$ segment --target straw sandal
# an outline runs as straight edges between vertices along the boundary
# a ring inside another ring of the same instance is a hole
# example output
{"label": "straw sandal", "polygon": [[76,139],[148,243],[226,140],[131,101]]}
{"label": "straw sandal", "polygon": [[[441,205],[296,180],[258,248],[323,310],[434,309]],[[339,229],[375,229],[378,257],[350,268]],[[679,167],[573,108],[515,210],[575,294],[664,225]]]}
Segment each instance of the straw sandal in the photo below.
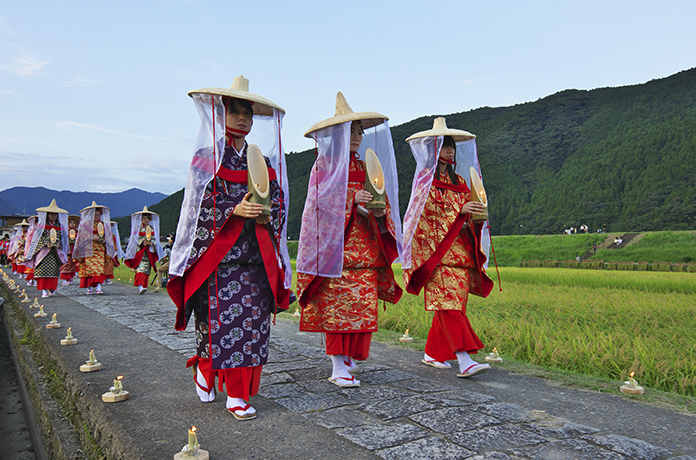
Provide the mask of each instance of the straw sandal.
{"label": "straw sandal", "polygon": [[437,360],[430,360],[422,359],[421,362],[427,365],[440,369],[450,369],[451,365],[449,363],[436,361]]}
{"label": "straw sandal", "polygon": [[257,414],[256,412],[245,414],[240,415],[236,413],[238,411],[245,412],[251,407],[249,403],[245,407],[237,406],[232,408],[228,408],[229,413],[234,416],[238,420],[242,421],[246,420],[250,420],[256,418]]}
{"label": "straw sandal", "polygon": [[477,363],[464,370],[464,372],[460,374],[457,374],[457,377],[465,378],[481,374],[488,372],[491,368],[489,364],[481,364]]}
{"label": "straw sandal", "polygon": [[349,378],[342,377],[330,378],[329,379],[330,382],[342,388],[351,388],[360,387],[360,382],[353,376]]}

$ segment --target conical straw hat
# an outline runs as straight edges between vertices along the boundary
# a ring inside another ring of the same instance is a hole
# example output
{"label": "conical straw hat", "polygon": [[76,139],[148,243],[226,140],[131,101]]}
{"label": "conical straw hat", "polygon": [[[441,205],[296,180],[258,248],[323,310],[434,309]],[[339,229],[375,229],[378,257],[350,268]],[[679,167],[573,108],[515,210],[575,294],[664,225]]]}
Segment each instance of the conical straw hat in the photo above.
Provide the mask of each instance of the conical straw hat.
{"label": "conical straw hat", "polygon": [[429,130],[419,132],[412,135],[406,139],[407,142],[413,139],[426,137],[449,136],[453,137],[455,142],[460,142],[475,139],[475,135],[466,131],[447,128],[445,117],[439,117],[434,119],[433,128]]}
{"label": "conical straw hat", "polygon": [[142,214],[146,213],[159,216],[158,215],[158,214],[149,210],[148,210],[147,206],[144,206],[142,211],[139,211],[132,214],[131,216],[135,216],[137,214]]}
{"label": "conical straw hat", "polygon": [[53,199],[50,205],[46,207],[41,207],[36,209],[37,212],[58,213],[61,213],[68,214],[68,211],[58,207],[56,201],[56,199]]}
{"label": "conical straw hat", "polygon": [[362,120],[362,129],[367,129],[378,125],[389,119],[386,116],[376,112],[354,112],[348,104],[343,94],[339,91],[336,97],[336,108],[335,115],[311,126],[304,136],[311,139],[311,133],[320,129],[350,121]]}
{"label": "conical straw hat", "polygon": [[249,80],[241,75],[234,78],[232,85],[229,89],[223,88],[204,88],[191,91],[187,94],[192,97],[198,93],[218,95],[242,99],[252,102],[254,114],[259,115],[269,116],[273,115],[273,108],[277,109],[285,113],[285,110],[268,99],[256,94],[249,92]]}
{"label": "conical straw hat", "polygon": [[26,219],[23,219],[23,221],[17,224],[14,225],[16,226],[26,226],[26,227],[30,226]]}
{"label": "conical straw hat", "polygon": [[91,206],[89,206],[84,208],[79,212],[81,213],[88,209],[93,208],[103,208],[109,210],[111,209],[106,206],[102,205],[96,205],[98,204],[94,201],[93,201]]}

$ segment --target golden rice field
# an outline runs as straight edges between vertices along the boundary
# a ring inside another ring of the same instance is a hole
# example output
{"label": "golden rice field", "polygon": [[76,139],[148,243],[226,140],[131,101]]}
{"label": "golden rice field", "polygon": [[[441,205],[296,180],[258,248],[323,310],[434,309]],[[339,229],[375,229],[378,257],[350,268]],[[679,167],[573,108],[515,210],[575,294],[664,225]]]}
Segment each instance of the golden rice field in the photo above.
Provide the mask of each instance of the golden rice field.
{"label": "golden rice field", "polygon": [[[486,352],[497,346],[502,355],[545,367],[557,368],[591,376],[623,380],[634,370],[636,379],[646,386],[690,396],[696,395],[696,276],[691,273],[612,272],[574,269],[501,267],[500,272],[503,290],[499,292],[498,283],[489,298],[470,297],[467,313],[473,326],[486,346]],[[423,297],[405,294],[397,306],[389,307],[380,319],[381,327],[400,331],[409,328],[414,337],[426,338],[432,316],[423,311]]]}

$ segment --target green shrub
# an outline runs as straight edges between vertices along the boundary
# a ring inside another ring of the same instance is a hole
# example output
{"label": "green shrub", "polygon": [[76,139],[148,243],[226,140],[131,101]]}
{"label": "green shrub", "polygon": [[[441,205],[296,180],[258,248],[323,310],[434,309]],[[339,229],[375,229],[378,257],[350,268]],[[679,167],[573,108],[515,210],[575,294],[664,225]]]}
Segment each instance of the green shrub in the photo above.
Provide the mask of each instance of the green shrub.
{"label": "green shrub", "polygon": [[637,262],[635,269],[639,271],[648,271],[649,269],[650,264],[646,261],[641,261],[643,262]]}

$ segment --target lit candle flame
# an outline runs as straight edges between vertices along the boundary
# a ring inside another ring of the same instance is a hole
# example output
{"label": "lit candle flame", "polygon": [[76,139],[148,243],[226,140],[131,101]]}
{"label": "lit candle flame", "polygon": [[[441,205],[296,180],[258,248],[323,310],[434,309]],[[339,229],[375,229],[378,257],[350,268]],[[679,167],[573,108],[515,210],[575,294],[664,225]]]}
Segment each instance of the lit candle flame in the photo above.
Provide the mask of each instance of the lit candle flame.
{"label": "lit candle flame", "polygon": [[631,372],[630,377],[633,377],[635,373],[635,371],[633,372]]}
{"label": "lit candle flame", "polygon": [[197,430],[195,426],[192,426],[191,431],[194,432]]}
{"label": "lit candle flame", "polygon": [[116,380],[120,380],[119,381],[125,376],[118,376]]}

